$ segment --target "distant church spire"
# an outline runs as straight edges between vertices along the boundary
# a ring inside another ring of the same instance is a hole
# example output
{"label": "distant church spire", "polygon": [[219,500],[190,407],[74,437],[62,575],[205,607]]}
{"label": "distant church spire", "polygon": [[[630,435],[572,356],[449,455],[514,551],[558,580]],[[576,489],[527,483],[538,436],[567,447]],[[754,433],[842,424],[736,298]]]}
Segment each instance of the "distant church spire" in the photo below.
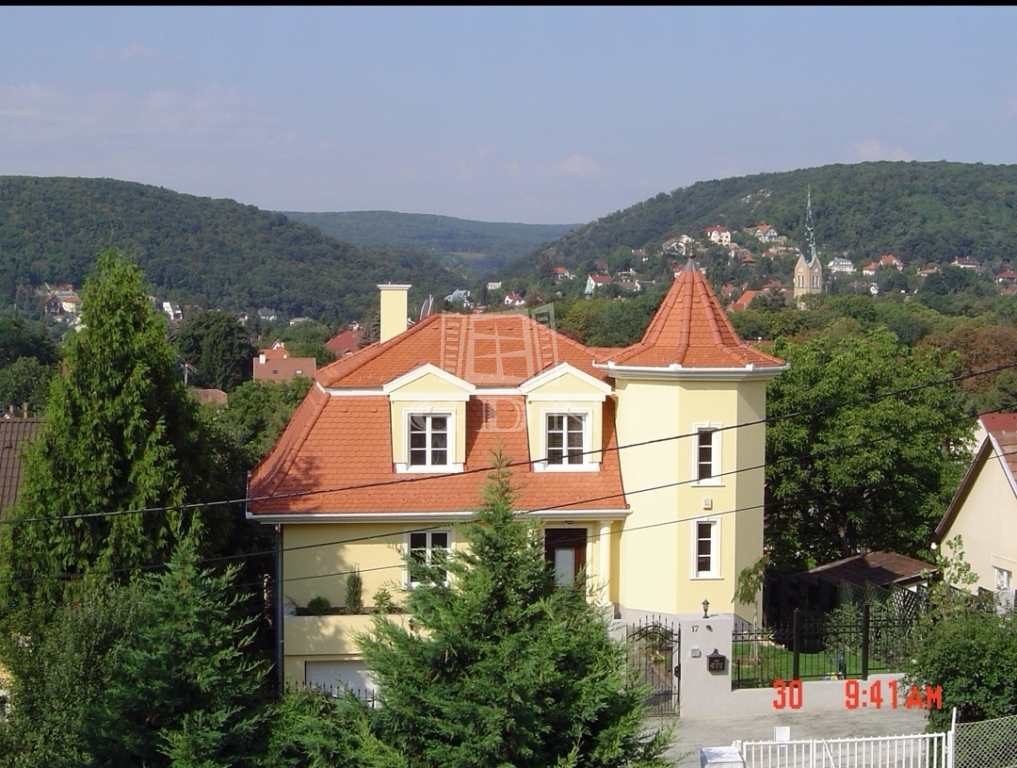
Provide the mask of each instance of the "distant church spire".
{"label": "distant church spire", "polygon": [[814,222],[811,204],[811,185],[809,184],[807,196],[807,213],[805,225],[806,233],[806,243],[809,249],[810,255],[810,261],[816,260],[817,255],[815,241]]}

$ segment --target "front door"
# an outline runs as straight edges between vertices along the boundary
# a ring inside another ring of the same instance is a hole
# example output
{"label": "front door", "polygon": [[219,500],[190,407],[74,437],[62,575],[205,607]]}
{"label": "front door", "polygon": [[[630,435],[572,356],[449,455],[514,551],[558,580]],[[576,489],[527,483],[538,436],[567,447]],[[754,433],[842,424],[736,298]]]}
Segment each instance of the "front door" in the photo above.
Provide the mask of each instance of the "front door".
{"label": "front door", "polygon": [[576,584],[584,574],[586,563],[586,542],[587,532],[585,528],[569,527],[571,528],[545,528],[545,553],[549,568],[553,570],[556,586],[567,586]]}

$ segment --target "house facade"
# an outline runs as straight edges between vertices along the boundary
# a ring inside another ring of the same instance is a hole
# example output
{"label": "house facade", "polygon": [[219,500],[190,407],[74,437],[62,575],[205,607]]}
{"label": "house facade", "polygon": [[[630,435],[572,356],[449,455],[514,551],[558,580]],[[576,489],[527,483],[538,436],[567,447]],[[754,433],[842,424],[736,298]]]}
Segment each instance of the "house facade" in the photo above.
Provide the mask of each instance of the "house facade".
{"label": "house facade", "polygon": [[1017,583],[1013,580],[1017,571],[1017,413],[991,413],[980,416],[978,432],[982,437],[968,470],[934,534],[934,541],[950,554],[946,544],[959,535],[962,539],[965,559],[979,579],[970,588],[996,592],[1002,604],[1012,604]]}
{"label": "house facade", "polygon": [[288,606],[281,617],[280,664],[287,681],[366,687],[369,682],[355,646],[355,634],[370,627],[370,615],[296,615],[313,597],[325,596],[333,606],[344,606],[347,577],[355,568],[362,574],[364,605],[373,606],[388,592],[396,602],[413,584],[405,558],[429,561],[458,546],[456,524],[472,517],[496,453],[510,459],[519,512],[540,522],[549,565],[561,585],[583,579],[592,596],[623,621],[650,615],[701,616],[705,599],[715,614],[750,617],[752,609],[733,602],[737,575],[762,555],[765,383],[786,368],[782,361],[741,343],[695,262],[690,260],[679,274],[640,342],[624,349],[586,348],[523,314],[433,315],[406,329],[405,292],[382,291],[382,340],[317,371],[316,382],[271,453],[252,471],[248,517],[278,529],[280,593]]}

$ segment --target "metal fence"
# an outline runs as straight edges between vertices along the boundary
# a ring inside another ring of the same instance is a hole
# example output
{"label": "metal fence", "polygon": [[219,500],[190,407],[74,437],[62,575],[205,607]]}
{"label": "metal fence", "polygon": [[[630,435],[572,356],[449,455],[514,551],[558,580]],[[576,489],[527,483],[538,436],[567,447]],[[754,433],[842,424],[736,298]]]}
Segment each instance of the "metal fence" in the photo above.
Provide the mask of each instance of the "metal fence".
{"label": "metal fence", "polygon": [[630,625],[627,629],[628,660],[633,684],[645,691],[644,713],[651,716],[678,715],[680,656],[680,635],[678,629],[672,624],[659,617],[652,617],[644,621]]}
{"label": "metal fence", "polygon": [[745,768],[951,768],[951,733],[933,733],[901,736],[868,737],[798,741],[741,742],[738,746]]}
{"label": "metal fence", "polygon": [[335,698],[340,698],[346,695],[352,695],[371,708],[378,706],[378,701],[376,697],[376,693],[373,689],[359,688],[353,688],[340,684],[300,683],[289,681],[286,687],[287,693],[314,693],[329,696]]}
{"label": "metal fence", "polygon": [[1017,715],[984,721],[971,723],[960,723],[955,725],[955,755],[954,768],[1017,768]]}
{"label": "metal fence", "polygon": [[825,616],[807,616],[796,610],[791,622],[762,629],[737,630],[733,633],[732,662],[732,688],[768,687],[776,680],[809,680],[867,678],[870,673],[895,672],[903,671],[909,658],[910,640],[915,623],[914,619],[888,616],[871,618],[868,604],[863,604],[856,620],[838,620]]}

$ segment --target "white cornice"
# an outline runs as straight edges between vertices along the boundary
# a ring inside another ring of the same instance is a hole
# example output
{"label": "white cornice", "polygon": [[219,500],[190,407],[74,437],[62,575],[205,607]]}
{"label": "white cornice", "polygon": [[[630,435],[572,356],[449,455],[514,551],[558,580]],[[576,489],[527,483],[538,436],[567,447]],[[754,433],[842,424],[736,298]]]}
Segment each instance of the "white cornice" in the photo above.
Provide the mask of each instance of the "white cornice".
{"label": "white cornice", "polygon": [[443,399],[468,399],[469,395],[474,393],[476,389],[474,385],[430,363],[424,363],[416,368],[390,381],[382,386],[382,391],[391,396],[402,395],[396,391],[428,375],[433,376],[461,390],[462,394],[445,394]]}
{"label": "white cornice", "polygon": [[[436,524],[467,521],[476,518],[476,511],[426,512],[404,512],[290,513],[260,514],[247,511],[246,518],[263,524],[304,524],[371,523],[383,524],[413,522],[435,523]],[[627,509],[599,509],[595,510],[550,510],[516,511],[516,516],[558,521],[577,520],[614,520],[623,519],[632,513]]]}
{"label": "white cornice", "polygon": [[[588,386],[592,387],[604,396],[612,392],[610,385],[593,377],[568,363],[564,362],[552,368],[534,376],[520,384],[519,391],[528,395],[535,390],[566,375],[571,375]],[[564,394],[558,399],[571,399],[569,395]]]}
{"label": "white cornice", "polygon": [[594,366],[605,371],[615,378],[623,378],[666,380],[763,380],[771,378],[789,369],[791,365],[757,367],[754,363],[738,368],[687,368],[675,363],[668,366],[637,366],[619,365],[612,362],[606,363],[594,363]]}

